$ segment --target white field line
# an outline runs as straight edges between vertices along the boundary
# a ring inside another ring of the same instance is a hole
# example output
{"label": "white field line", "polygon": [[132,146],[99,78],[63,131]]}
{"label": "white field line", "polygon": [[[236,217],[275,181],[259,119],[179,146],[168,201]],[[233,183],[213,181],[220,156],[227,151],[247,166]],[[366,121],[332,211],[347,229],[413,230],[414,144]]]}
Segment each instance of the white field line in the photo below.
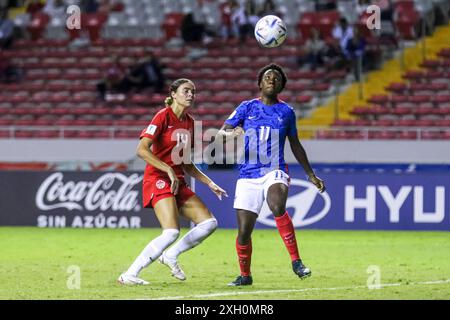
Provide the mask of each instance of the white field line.
{"label": "white field line", "polygon": [[[175,300],[184,299],[201,298],[224,297],[228,296],[249,295],[251,294],[256,295],[261,294],[302,292],[319,291],[326,291],[347,290],[360,289],[377,290],[375,289],[369,289],[368,286],[354,286],[352,287],[342,287],[320,288],[287,289],[273,290],[242,291],[222,292],[213,293],[207,294],[201,294],[181,296],[170,296],[155,298],[142,298],[136,300]],[[397,283],[380,284],[380,288],[384,287],[420,285],[430,285],[450,283],[450,279],[445,280],[432,281],[418,282],[412,282],[407,284]]]}

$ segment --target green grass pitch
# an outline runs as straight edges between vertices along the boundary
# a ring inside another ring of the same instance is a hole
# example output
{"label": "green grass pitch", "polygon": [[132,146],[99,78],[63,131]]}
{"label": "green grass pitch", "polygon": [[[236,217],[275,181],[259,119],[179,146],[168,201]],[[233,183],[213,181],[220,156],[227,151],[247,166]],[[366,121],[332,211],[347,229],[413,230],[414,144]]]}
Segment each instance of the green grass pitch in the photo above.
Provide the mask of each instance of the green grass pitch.
{"label": "green grass pitch", "polygon": [[[297,237],[304,262],[312,269],[312,277],[301,281],[292,271],[288,254],[276,230],[254,230],[252,269],[254,281],[252,286],[241,288],[228,287],[225,285],[239,274],[234,245],[236,230],[219,230],[199,246],[180,256],[180,263],[188,277],[187,281],[181,282],[171,277],[168,268],[155,262],[141,273],[141,277],[151,282],[149,286],[130,287],[117,284],[116,279],[131,263],[149,241],[160,233],[159,229],[122,230],[52,229],[0,227],[0,299],[227,299],[252,300],[269,299],[450,299],[450,232],[390,232],[297,230]],[[76,276],[69,266],[78,266],[80,271],[80,289],[69,289]],[[376,285],[379,278],[381,286],[377,289],[369,289],[368,284]],[[379,270],[379,277],[375,274],[372,270]]]}

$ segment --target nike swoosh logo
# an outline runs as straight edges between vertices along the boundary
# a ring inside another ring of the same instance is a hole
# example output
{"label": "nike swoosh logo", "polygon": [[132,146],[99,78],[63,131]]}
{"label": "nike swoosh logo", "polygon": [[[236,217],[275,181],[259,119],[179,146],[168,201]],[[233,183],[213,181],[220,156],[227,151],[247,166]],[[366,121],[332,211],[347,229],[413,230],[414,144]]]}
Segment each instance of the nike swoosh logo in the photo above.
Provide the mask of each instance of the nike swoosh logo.
{"label": "nike swoosh logo", "polygon": [[172,126],[168,126],[169,129],[174,127]]}
{"label": "nike swoosh logo", "polygon": [[256,118],[256,116],[249,116],[248,119],[251,120]]}

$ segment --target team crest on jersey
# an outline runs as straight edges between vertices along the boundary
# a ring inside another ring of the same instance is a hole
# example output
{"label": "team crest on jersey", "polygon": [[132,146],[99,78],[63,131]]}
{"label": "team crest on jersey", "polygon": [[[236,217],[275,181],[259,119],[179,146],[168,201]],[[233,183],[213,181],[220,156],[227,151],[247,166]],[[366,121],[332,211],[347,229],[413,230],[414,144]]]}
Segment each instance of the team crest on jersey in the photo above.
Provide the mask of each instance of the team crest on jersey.
{"label": "team crest on jersey", "polygon": [[157,128],[157,126],[156,125],[152,125],[152,124],[148,126],[146,132],[148,134],[153,135],[155,132]]}
{"label": "team crest on jersey", "polygon": [[156,183],[157,190],[158,189],[162,189],[164,188],[166,184],[165,181],[161,180],[158,180]]}

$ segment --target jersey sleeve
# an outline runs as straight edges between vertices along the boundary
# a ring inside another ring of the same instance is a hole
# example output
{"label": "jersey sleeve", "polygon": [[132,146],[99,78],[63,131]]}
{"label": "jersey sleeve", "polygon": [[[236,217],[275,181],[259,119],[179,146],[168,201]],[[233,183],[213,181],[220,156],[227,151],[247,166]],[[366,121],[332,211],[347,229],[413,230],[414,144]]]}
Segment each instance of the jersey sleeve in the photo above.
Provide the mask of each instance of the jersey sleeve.
{"label": "jersey sleeve", "polygon": [[163,129],[165,121],[164,120],[163,114],[159,113],[154,117],[148,126],[148,127],[143,130],[140,135],[140,139],[144,138],[145,137],[154,140],[158,139]]}
{"label": "jersey sleeve", "polygon": [[288,113],[288,121],[287,136],[296,136],[298,135],[296,122],[296,117],[295,113],[291,108]]}
{"label": "jersey sleeve", "polygon": [[242,102],[229,117],[225,122],[225,124],[231,125],[233,128],[243,124],[246,115],[247,109],[247,102]]}

